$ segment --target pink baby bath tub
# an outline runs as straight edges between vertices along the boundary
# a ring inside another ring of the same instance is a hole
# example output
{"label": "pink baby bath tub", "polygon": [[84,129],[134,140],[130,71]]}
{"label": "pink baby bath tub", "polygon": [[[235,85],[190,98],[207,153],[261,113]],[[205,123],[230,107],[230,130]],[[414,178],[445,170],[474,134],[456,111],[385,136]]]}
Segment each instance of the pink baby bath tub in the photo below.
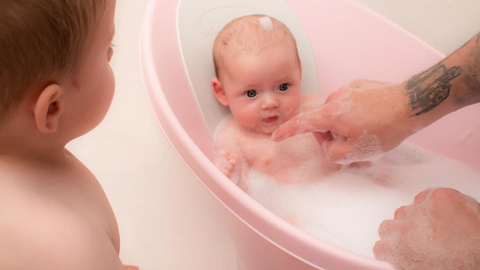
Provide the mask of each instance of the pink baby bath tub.
{"label": "pink baby bath tub", "polygon": [[[398,83],[431,66],[443,58],[442,54],[392,23],[362,7],[344,0],[259,0],[151,0],[148,6],[141,41],[141,55],[144,80],[156,116],[166,135],[179,155],[204,185],[225,208],[226,223],[234,240],[240,269],[251,270],[284,269],[292,270],[311,269],[354,269],[361,270],[392,269],[388,264],[349,252],[315,238],[303,232],[271,213],[248,196],[217,170],[211,161],[214,153],[212,138],[215,128],[229,112],[216,101],[210,89],[210,80],[214,75],[211,53],[214,38],[223,25],[235,17],[250,14],[266,14],[283,21],[292,31],[297,41],[303,66],[302,91],[320,94],[323,98],[351,80],[361,78]],[[472,106],[447,117],[413,136],[410,141],[434,152],[462,161],[475,168],[480,168],[480,145],[472,139],[480,135],[479,128],[470,127],[472,123],[479,123],[480,106]]]}

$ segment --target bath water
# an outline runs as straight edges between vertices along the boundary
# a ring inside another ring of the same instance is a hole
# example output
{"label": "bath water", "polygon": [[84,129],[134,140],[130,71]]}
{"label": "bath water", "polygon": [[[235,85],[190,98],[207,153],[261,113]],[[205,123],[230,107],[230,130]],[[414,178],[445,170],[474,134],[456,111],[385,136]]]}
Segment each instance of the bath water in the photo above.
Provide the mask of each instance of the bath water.
{"label": "bath water", "polygon": [[478,200],[480,199],[480,174],[456,162],[430,153],[415,146],[407,144],[403,144],[374,162],[357,166],[344,167],[338,171],[327,176],[322,177],[312,184],[287,184],[275,182],[267,177],[253,171],[248,175],[249,187],[248,194],[254,199],[271,211],[300,229],[320,239],[349,251],[374,258],[372,249],[375,243],[379,239],[377,231],[381,222],[386,219],[393,219],[394,212],[399,206],[411,204],[415,195],[428,188],[435,187],[448,187],[453,188]]}

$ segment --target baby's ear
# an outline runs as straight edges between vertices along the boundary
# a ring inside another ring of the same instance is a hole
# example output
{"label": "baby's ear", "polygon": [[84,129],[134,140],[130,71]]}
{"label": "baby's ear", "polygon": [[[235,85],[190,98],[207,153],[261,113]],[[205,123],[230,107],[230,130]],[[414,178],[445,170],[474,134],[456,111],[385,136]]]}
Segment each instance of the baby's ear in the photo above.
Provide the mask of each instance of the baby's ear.
{"label": "baby's ear", "polygon": [[43,133],[54,133],[58,129],[59,121],[60,116],[63,111],[62,88],[57,84],[52,84],[44,88],[37,99],[35,105],[34,112],[35,120],[38,130]]}
{"label": "baby's ear", "polygon": [[213,78],[211,82],[213,91],[217,99],[222,105],[227,106],[228,106],[228,101],[226,97],[225,92],[220,82],[216,76],[215,78]]}

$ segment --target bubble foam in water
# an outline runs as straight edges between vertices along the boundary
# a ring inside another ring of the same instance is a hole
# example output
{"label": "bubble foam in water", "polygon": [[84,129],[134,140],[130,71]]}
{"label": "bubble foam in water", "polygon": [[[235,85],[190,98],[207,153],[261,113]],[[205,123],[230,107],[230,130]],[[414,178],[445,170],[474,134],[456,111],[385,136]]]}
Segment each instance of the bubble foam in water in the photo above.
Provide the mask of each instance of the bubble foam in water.
{"label": "bubble foam in water", "polygon": [[249,195],[277,215],[310,234],[329,243],[359,254],[374,258],[372,248],[378,239],[378,228],[383,220],[392,219],[395,211],[399,206],[411,204],[415,195],[428,188],[441,186],[453,188],[478,200],[480,196],[480,175],[462,165],[450,160],[438,157],[416,147],[403,143],[401,146],[368,165],[356,166],[346,166],[312,184],[286,184],[276,182],[256,172],[251,172],[249,176]]}

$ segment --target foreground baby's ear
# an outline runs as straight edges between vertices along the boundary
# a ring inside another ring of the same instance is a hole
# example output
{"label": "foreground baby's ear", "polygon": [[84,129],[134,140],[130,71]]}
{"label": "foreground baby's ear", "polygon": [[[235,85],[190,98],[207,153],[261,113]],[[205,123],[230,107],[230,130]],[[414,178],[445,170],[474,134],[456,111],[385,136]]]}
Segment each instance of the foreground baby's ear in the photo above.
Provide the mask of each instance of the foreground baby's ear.
{"label": "foreground baby's ear", "polygon": [[213,78],[211,82],[213,91],[217,99],[222,105],[227,106],[228,106],[228,101],[225,95],[225,92],[220,82],[216,76],[215,78]]}
{"label": "foreground baby's ear", "polygon": [[62,88],[57,84],[52,84],[44,88],[37,99],[35,105],[34,112],[35,120],[38,130],[43,133],[51,133],[55,132],[58,128],[60,116],[63,110]]}

